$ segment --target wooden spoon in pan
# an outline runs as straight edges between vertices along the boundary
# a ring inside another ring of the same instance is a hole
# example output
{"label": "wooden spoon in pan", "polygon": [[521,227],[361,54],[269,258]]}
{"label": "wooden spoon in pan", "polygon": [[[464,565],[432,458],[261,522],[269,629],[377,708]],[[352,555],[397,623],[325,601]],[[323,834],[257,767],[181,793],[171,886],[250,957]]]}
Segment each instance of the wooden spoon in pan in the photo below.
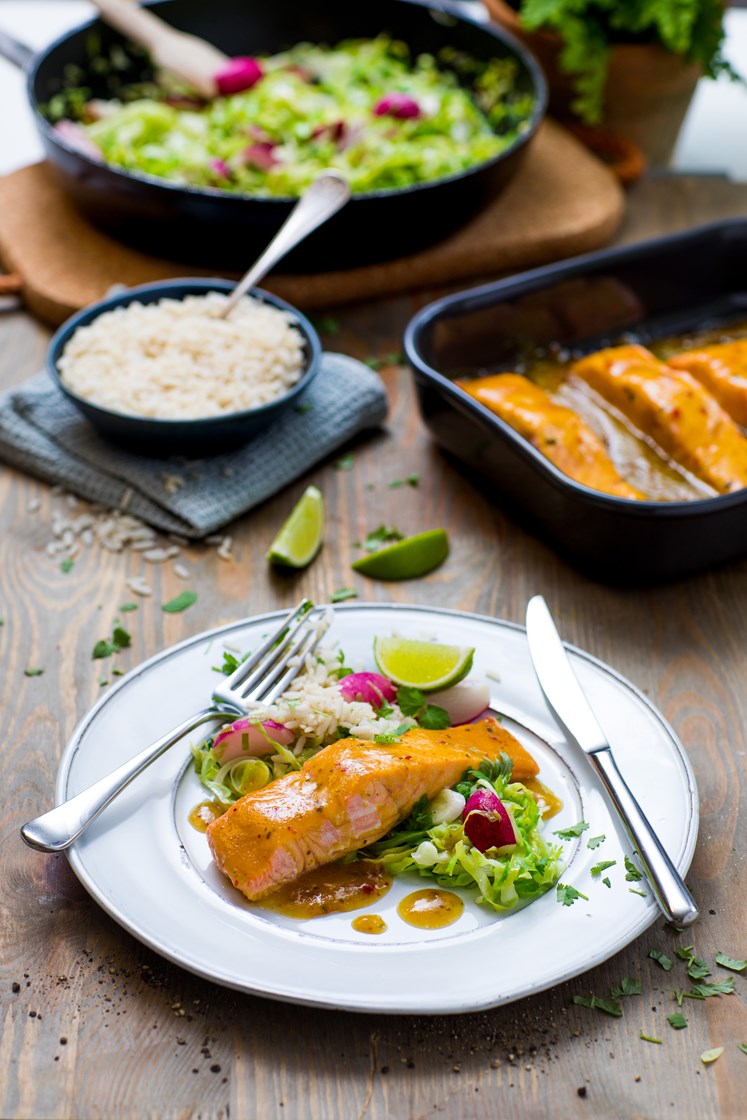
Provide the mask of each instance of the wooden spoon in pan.
{"label": "wooden spoon in pan", "polygon": [[187,82],[205,98],[210,99],[217,95],[235,93],[251,87],[263,75],[259,64],[252,58],[230,58],[212,45],[196,36],[176,30],[151,12],[125,0],[92,0],[105,21],[148,51],[156,67],[166,70]]}

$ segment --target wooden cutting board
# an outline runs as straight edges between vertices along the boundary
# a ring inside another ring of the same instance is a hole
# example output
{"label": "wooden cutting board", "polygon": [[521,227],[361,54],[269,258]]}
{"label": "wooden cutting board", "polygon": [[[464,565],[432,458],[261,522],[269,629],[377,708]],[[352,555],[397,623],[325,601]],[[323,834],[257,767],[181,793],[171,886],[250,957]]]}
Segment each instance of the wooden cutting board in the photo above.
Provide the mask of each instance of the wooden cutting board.
{"label": "wooden cutting board", "polygon": [[[607,168],[555,122],[544,122],[515,178],[500,197],[448,239],[415,255],[358,269],[308,275],[275,274],[262,285],[303,309],[317,309],[528,268],[600,247],[612,237],[622,217],[625,196]],[[81,308],[101,298],[115,282],[130,285],[183,275],[215,275],[215,269],[198,268],[150,257],[115,240],[86,223],[59,187],[49,164],[39,162],[0,179],[0,258],[7,271],[18,275],[25,304],[40,318],[55,326]]]}

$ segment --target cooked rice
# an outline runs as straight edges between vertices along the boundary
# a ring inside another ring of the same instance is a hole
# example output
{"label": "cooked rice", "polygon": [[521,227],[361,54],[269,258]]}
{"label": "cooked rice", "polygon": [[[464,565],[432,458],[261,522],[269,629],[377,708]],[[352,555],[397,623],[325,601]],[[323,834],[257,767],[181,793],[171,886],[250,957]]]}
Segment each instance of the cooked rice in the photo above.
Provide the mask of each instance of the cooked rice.
{"label": "cooked rice", "polygon": [[90,324],[75,330],[57,364],[63,383],[81,398],[116,412],[158,419],[189,419],[211,417],[259,407],[285,394],[300,378],[304,365],[303,336],[294,324],[293,315],[254,298],[243,297],[227,319],[217,318],[228,297],[215,291],[203,296],[186,296],[183,300],[165,299],[146,305],[136,302],[102,313]]}
{"label": "cooked rice", "polygon": [[293,745],[294,752],[299,755],[305,747],[320,746],[338,738],[338,727],[347,728],[354,737],[370,740],[376,735],[389,734],[404,723],[413,722],[404,717],[397,704],[390,705],[392,710],[387,717],[379,716],[369,703],[346,700],[340,691],[338,678],[331,674],[341,666],[333,651],[324,650],[319,661],[316,655],[309,655],[306,659],[304,670],[296,677],[291,686],[275,704],[265,708],[260,704],[254,705],[252,713],[259,720],[271,719],[283,724],[298,736]]}

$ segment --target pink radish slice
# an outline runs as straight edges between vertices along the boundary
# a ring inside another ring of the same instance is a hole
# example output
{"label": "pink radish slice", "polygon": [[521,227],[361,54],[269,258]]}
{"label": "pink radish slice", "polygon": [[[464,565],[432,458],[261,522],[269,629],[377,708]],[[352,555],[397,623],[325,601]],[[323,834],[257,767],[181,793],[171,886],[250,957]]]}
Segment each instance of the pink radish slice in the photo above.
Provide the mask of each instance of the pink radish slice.
{"label": "pink radish slice", "polygon": [[398,119],[415,119],[421,117],[421,111],[417,102],[406,94],[399,92],[393,92],[380,99],[375,106],[373,111],[376,116],[391,116]]}
{"label": "pink radish slice", "polygon": [[293,741],[294,733],[283,725],[272,720],[265,721],[259,726],[247,716],[236,721],[219,732],[213,743],[213,751],[216,757],[222,764],[239,758],[260,757],[273,753],[273,743],[287,746]]}
{"label": "pink radish slice", "polygon": [[210,162],[211,169],[219,176],[223,178],[230,178],[231,172],[230,168],[224,160],[219,159],[215,159]]}
{"label": "pink radish slice", "polygon": [[361,701],[376,707],[380,707],[383,701],[390,703],[394,701],[396,694],[396,688],[389,679],[375,672],[361,672],[345,676],[339,683],[340,692],[347,701]]}
{"label": "pink radish slice", "polygon": [[220,95],[226,96],[250,89],[263,77],[263,69],[256,59],[249,57],[238,57],[230,60],[214,77],[215,84]]}
{"label": "pink radish slice", "polygon": [[242,157],[245,162],[254,166],[259,170],[264,171],[268,171],[280,161],[275,158],[274,153],[275,144],[271,142],[259,142],[251,145],[243,151]]}
{"label": "pink radish slice", "polygon": [[495,793],[484,788],[480,788],[469,797],[463,811],[464,832],[474,847],[483,852],[493,849],[499,854],[503,854],[515,848],[519,839],[513,820],[509,812]]}
{"label": "pink radish slice", "polygon": [[464,682],[439,692],[428,694],[428,702],[446,710],[453,726],[468,723],[474,720],[487,709],[489,702],[489,686],[484,683],[473,684]]}

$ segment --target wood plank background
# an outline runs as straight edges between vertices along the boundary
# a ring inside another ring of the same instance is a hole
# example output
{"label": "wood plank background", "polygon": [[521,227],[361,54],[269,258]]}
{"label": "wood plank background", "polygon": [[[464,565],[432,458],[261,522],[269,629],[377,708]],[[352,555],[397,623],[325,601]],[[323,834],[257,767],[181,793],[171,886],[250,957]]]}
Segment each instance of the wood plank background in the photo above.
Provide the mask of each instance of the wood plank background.
{"label": "wood plank background", "polygon": [[[100,694],[98,665],[89,658],[94,642],[107,634],[117,605],[129,597],[124,580],[146,569],[140,556],[89,549],[66,575],[45,554],[56,497],[42,484],[5,469],[0,476],[0,721],[3,749],[0,927],[2,1045],[0,1111],[2,1117],[203,1120],[238,1118],[414,1120],[421,1118],[578,1118],[742,1117],[747,1089],[747,1057],[736,1046],[747,1041],[747,976],[736,976],[737,994],[685,1005],[689,1028],[675,1033],[667,1023],[673,986],[686,983],[681,963],[668,975],[646,956],[653,946],[668,952],[692,939],[700,955],[710,959],[717,950],[747,957],[745,913],[746,863],[747,561],[658,589],[615,590],[580,575],[491,505],[432,444],[419,421],[408,372],[392,365],[382,371],[392,401],[388,430],[355,447],[355,466],[345,473],[325,464],[234,526],[233,560],[225,563],[206,545],[184,550],[199,602],[185,614],[163,615],[157,605],[187,586],[166,566],[146,571],[156,593],[128,618],[133,647],[119,656],[123,670],[180,639],[241,616],[289,604],[303,594],[320,601],[341,585],[355,584],[361,599],[446,605],[522,622],[527,598],[544,593],[565,637],[628,675],[659,706],[682,738],[695,769],[703,811],[700,838],[689,882],[704,916],[693,932],[678,939],[659,922],[639,941],[587,976],[506,1008],[459,1017],[382,1017],[310,1010],[237,994],[192,976],[138,944],[89,900],[62,856],[42,856],[22,846],[19,825],[51,804],[57,762],[72,728]],[[717,179],[659,178],[635,188],[622,238],[631,240],[746,211],[747,189]],[[375,583],[351,574],[352,542],[383,521],[416,531],[443,524],[454,545],[448,564],[425,580],[402,584]],[[292,504],[309,481],[323,488],[329,509],[325,550],[308,571],[288,578],[268,572],[263,553]],[[327,343],[350,354],[382,356],[398,349],[403,325],[426,296],[341,311],[342,332]],[[0,318],[0,388],[14,386],[41,366],[48,333],[20,311]],[[641,977],[645,995],[627,1000],[622,1020],[571,1004],[572,993],[606,993],[623,976]],[[387,482],[414,472],[423,479],[419,488],[387,489]],[[714,1066],[702,1065],[700,1052],[722,1044],[727,1050]],[[640,1031],[662,1039],[661,1046],[640,1040]],[[23,676],[30,666],[44,668],[42,677]]]}

